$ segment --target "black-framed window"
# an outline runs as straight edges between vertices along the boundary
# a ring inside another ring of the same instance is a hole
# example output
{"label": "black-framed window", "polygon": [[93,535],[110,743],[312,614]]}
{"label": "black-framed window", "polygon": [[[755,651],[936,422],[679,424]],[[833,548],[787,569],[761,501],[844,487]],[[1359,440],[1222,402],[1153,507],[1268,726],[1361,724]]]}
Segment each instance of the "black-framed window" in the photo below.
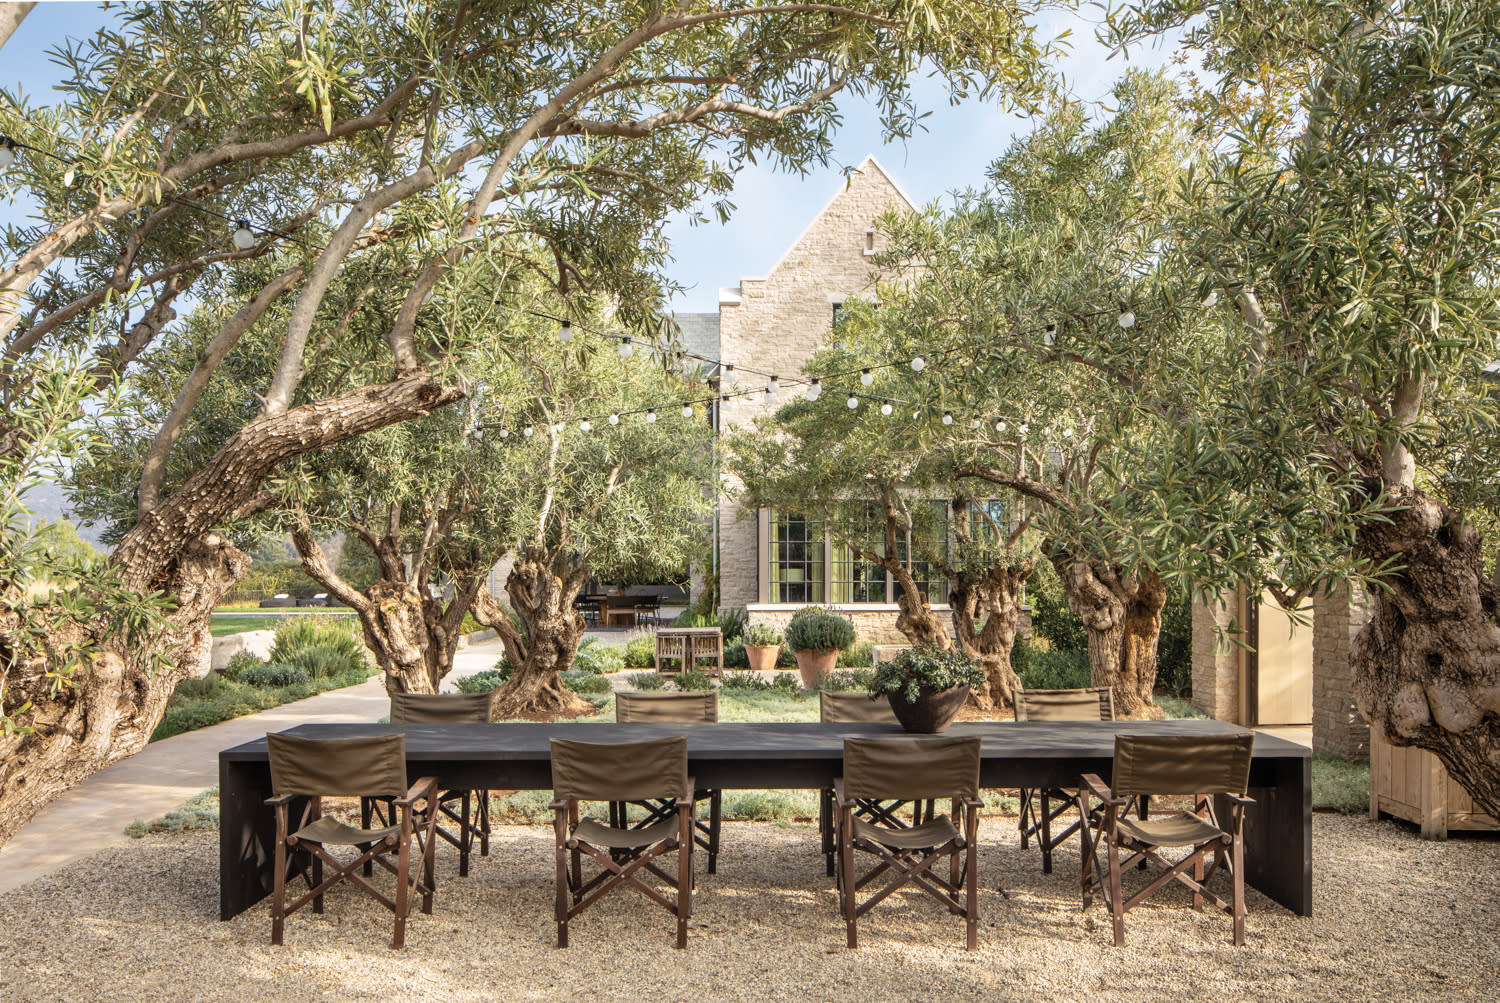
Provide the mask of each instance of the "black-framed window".
{"label": "black-framed window", "polygon": [[820,603],[824,601],[824,583],[825,543],[822,523],[791,512],[771,512],[768,547],[769,577],[769,601],[780,603]]}

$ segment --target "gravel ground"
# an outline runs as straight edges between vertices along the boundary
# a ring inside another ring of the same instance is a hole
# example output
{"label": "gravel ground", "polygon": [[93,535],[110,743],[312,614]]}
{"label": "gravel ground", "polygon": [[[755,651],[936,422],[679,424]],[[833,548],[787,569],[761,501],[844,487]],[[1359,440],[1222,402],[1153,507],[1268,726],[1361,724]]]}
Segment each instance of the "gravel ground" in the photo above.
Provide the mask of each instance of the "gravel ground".
{"label": "gravel ground", "polygon": [[894,896],[861,923],[861,949],[846,950],[830,879],[824,879],[815,828],[743,823],[727,824],[718,876],[700,875],[687,951],[673,950],[673,918],[636,894],[618,891],[574,922],[570,950],[553,947],[551,830],[541,827],[503,827],[467,879],[457,878],[455,855],[440,845],[439,893],[433,915],[412,918],[404,952],[389,951],[390,915],[351,889],[331,893],[322,917],[305,910],[287,920],[286,947],[271,948],[266,911],[260,906],[225,924],[217,920],[217,834],[158,836],[106,851],[20,889],[0,903],[0,1000],[384,1000],[412,992],[427,1000],[818,1000],[1500,1000],[1500,840],[1467,838],[1425,843],[1398,823],[1320,815],[1315,820],[1316,916],[1300,920],[1251,891],[1247,947],[1231,947],[1228,917],[1186,908],[1187,892],[1165,891],[1127,916],[1127,948],[1111,948],[1107,916],[1098,905],[1083,914],[1073,893],[1074,854],[1060,852],[1057,874],[1041,876],[1038,855],[1018,849],[1012,819],[989,819],[982,827],[980,949],[962,950],[963,924],[924,897]]}

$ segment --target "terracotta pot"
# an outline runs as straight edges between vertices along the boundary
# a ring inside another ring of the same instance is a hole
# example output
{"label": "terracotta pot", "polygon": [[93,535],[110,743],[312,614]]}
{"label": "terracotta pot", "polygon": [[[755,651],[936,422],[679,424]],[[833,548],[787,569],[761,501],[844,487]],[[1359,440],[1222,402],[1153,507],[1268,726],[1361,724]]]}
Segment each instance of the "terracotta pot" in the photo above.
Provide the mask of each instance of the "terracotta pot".
{"label": "terracotta pot", "polygon": [[745,649],[749,662],[750,669],[757,671],[767,671],[776,669],[781,645],[746,645]]}
{"label": "terracotta pot", "polygon": [[824,676],[836,666],[838,649],[806,649],[795,653],[804,688],[813,689],[820,685]]}
{"label": "terracotta pot", "polygon": [[923,691],[915,702],[908,701],[903,693],[895,693],[887,695],[893,712],[906,731],[914,733],[934,734],[943,732],[956,717],[967,700],[970,692],[969,685],[961,685],[938,691]]}

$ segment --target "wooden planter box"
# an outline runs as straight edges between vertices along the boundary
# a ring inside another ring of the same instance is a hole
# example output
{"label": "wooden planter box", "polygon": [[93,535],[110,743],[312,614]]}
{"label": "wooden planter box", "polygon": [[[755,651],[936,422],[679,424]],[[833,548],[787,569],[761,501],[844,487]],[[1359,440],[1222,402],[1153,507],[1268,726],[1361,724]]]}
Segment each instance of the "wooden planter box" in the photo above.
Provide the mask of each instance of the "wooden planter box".
{"label": "wooden planter box", "polygon": [[1424,839],[1446,839],[1450,830],[1498,830],[1500,826],[1496,819],[1478,810],[1466,791],[1449,777],[1442,763],[1433,754],[1414,747],[1399,747],[1387,744],[1373,727],[1370,734],[1370,817],[1376,820],[1383,813],[1419,824]]}

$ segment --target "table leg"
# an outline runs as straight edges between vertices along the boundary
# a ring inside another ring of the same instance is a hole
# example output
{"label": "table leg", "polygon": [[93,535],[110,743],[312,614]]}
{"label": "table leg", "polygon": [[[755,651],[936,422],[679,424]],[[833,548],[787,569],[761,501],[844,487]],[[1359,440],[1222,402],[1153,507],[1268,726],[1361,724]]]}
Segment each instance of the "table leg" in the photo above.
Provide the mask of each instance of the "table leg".
{"label": "table leg", "polygon": [[[275,835],[274,813],[265,807],[264,802],[272,794],[268,765],[220,761],[220,854],[221,920],[228,920],[254,905],[271,892]],[[293,805],[293,818],[300,817],[301,807]]]}
{"label": "table leg", "polygon": [[[1312,915],[1312,790],[1310,758],[1288,758],[1273,761],[1274,779],[1270,786],[1251,786],[1246,793],[1256,802],[1246,810],[1244,830],[1245,850],[1245,876],[1248,884],[1298,915]],[[1227,802],[1220,798],[1214,809],[1220,818],[1227,818]]]}

